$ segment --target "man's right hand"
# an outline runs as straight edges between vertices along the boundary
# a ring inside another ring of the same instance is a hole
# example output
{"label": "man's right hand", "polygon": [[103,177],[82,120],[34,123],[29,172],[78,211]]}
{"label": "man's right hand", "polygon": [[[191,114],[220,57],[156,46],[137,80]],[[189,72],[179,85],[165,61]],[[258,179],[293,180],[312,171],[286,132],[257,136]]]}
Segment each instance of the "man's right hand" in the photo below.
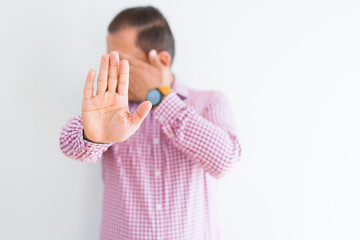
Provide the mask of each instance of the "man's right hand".
{"label": "man's right hand", "polygon": [[101,60],[100,69],[97,81],[97,93],[93,97],[94,88],[93,88],[96,71],[93,69],[89,70],[84,88],[82,107],[82,121],[85,135],[84,138],[96,143],[101,143],[122,142],[126,140],[135,133],[152,108],[151,101],[143,101],[136,110],[133,115],[130,115],[128,104],[129,74],[129,64],[127,60],[119,60],[119,52],[113,51],[108,54],[103,55]]}

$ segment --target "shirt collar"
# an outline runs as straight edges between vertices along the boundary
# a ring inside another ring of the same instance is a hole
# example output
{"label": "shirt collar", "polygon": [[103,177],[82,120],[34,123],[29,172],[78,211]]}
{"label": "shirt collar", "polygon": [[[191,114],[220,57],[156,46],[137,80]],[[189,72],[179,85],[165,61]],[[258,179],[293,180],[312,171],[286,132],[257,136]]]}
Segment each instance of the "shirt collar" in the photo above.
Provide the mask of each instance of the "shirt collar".
{"label": "shirt collar", "polygon": [[[187,86],[182,83],[175,75],[173,75],[174,77],[173,82],[171,87],[173,91],[174,92],[178,94],[182,99],[184,99],[188,98],[189,94],[189,90]],[[129,101],[129,105],[138,105],[143,101]]]}

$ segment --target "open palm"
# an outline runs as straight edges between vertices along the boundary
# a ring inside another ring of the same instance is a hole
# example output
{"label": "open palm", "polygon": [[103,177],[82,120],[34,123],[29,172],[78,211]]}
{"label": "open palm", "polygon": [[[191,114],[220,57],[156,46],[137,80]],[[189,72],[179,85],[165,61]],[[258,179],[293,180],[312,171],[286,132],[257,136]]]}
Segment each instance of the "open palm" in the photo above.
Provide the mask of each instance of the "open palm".
{"label": "open palm", "polygon": [[119,52],[113,51],[108,54],[103,55],[101,60],[100,69],[97,81],[97,93],[93,97],[94,87],[94,81],[96,73],[94,69],[89,70],[84,88],[82,107],[82,121],[85,135],[85,139],[98,143],[123,142],[135,133],[143,121],[150,111],[152,106],[151,102],[147,101],[142,102],[136,110],[133,115],[130,115],[128,104],[129,72],[129,64],[127,60],[119,60]]}

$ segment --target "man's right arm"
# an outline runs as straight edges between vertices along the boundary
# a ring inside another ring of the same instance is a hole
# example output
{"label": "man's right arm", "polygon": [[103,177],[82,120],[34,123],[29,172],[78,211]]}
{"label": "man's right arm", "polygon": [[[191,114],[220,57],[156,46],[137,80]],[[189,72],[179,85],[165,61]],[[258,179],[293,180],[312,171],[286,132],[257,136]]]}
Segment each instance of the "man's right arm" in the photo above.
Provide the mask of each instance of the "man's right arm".
{"label": "man's right arm", "polygon": [[109,147],[116,142],[110,143],[95,143],[84,139],[84,130],[82,122],[82,116],[77,116],[66,123],[62,128],[59,141],[61,151],[68,157],[73,159],[82,161],[87,163],[94,164],[101,158],[102,153],[106,151]]}
{"label": "man's right arm", "polygon": [[[68,121],[62,129],[60,136],[60,148],[65,155],[73,159],[93,164],[97,162],[101,157],[102,153],[106,151],[110,146],[117,142],[123,142],[134,134],[138,129],[143,121],[151,110],[152,105],[150,101],[143,101],[138,107],[132,115],[130,115],[128,104],[129,76],[129,62],[126,60],[120,60],[118,51],[113,51],[108,54],[103,55],[101,60],[99,73],[97,81],[97,93],[93,97],[96,72],[93,68],[88,73],[83,91],[82,114]],[[87,139],[91,139],[91,141],[84,139],[84,128],[85,130]]]}

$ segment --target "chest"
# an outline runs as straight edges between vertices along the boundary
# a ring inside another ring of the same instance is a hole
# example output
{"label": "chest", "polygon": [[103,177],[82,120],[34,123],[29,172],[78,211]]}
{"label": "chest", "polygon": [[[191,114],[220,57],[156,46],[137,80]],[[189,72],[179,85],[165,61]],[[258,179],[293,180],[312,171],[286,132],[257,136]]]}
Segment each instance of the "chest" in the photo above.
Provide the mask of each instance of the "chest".
{"label": "chest", "polygon": [[137,178],[145,178],[157,175],[162,175],[163,178],[167,174],[172,175],[191,170],[193,167],[194,163],[177,147],[175,142],[170,140],[163,132],[160,122],[156,119],[154,113],[150,112],[137,131],[130,138],[123,142],[117,143],[111,146],[103,155],[103,160],[104,168],[112,171],[116,170],[116,172],[123,176],[133,176]]}

